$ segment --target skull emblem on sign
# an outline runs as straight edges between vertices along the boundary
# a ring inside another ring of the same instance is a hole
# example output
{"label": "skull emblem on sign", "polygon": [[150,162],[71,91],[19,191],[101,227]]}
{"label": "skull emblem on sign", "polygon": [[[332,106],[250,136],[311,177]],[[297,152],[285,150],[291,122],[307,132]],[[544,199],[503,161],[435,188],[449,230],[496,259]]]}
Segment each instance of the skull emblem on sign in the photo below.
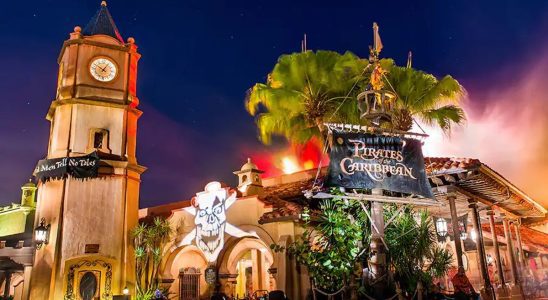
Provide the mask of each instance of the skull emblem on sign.
{"label": "skull emblem on sign", "polygon": [[229,189],[221,187],[220,182],[212,182],[206,185],[204,192],[197,193],[192,206],[184,209],[194,216],[194,223],[196,227],[183,239],[179,245],[189,245],[194,238],[196,245],[203,253],[209,262],[215,261],[224,245],[224,236],[225,232],[233,236],[238,237],[251,236],[256,237],[256,234],[248,233],[228,223],[227,224],[226,211],[236,200],[236,192],[229,193]]}

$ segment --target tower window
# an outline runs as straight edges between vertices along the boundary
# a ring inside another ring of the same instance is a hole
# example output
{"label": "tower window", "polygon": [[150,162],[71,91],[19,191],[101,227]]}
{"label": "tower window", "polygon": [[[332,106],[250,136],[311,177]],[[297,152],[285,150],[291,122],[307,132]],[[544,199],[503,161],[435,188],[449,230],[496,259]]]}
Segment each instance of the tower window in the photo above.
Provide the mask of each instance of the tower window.
{"label": "tower window", "polygon": [[90,128],[90,133],[88,147],[88,151],[92,151],[99,150],[106,153],[111,153],[111,152],[108,146],[109,146],[109,134],[108,130],[104,129],[95,128],[91,129]]}
{"label": "tower window", "polygon": [[93,148],[99,149],[103,147],[103,143],[104,133],[102,132],[95,132],[94,135],[94,146]]}

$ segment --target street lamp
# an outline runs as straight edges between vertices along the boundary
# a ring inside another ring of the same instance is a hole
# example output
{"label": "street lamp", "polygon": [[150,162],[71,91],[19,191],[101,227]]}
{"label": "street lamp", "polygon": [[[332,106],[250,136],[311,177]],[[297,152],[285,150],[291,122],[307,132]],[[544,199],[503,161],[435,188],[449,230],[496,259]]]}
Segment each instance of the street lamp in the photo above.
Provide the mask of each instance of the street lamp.
{"label": "street lamp", "polygon": [[448,231],[447,225],[447,221],[443,218],[438,218],[436,221],[436,229],[439,236],[444,237],[447,235]]}
{"label": "street lamp", "polygon": [[38,227],[35,228],[35,240],[36,246],[35,244],[36,249],[40,249],[41,248],[43,244],[47,244],[48,243],[49,229],[50,225],[45,223],[45,218],[41,218],[41,220]]}

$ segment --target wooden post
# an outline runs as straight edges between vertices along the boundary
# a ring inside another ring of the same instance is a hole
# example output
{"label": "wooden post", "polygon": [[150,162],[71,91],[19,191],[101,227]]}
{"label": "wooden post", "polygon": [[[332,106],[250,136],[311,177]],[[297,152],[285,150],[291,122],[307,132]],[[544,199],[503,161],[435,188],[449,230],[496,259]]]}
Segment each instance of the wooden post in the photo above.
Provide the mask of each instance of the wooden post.
{"label": "wooden post", "polygon": [[474,200],[468,200],[469,204],[468,208],[469,207],[472,211],[472,216],[473,226],[476,231],[477,235],[476,246],[479,259],[480,268],[483,280],[483,291],[486,295],[481,299],[494,299],[494,291],[492,286],[490,280],[487,267],[487,263],[484,244],[483,236],[482,232],[481,221],[477,207],[477,202]]}
{"label": "wooden post", "polygon": [[506,287],[506,284],[504,276],[504,270],[502,266],[502,264],[499,245],[497,236],[495,228],[494,214],[495,214],[493,210],[490,208],[488,208],[487,213],[489,220],[492,237],[493,244],[495,255],[497,271],[499,275],[499,279],[501,284],[501,287],[504,288]]}
{"label": "wooden post", "polygon": [[515,253],[512,240],[511,233],[509,226],[509,221],[505,217],[505,215],[501,214],[503,221],[504,229],[507,243],[507,247],[508,255],[510,259],[511,268],[513,279],[513,286],[511,290],[511,299],[523,299],[523,293],[521,287],[519,276],[516,263]]}
{"label": "wooden post", "polygon": [[522,267],[522,271],[527,265],[527,264],[525,260],[525,257],[522,245],[520,228],[521,224],[521,219],[520,221],[519,219],[514,222],[514,226],[516,234],[516,239],[518,244],[519,262],[520,260]]}
{"label": "wooden post", "polygon": [[458,220],[455,201],[456,199],[456,195],[452,193],[447,194],[447,199],[449,203],[451,216],[451,220],[453,232],[453,237],[457,259],[457,264],[459,268],[463,267],[462,251],[460,235]]}
{"label": "wooden post", "polygon": [[[371,231],[372,233],[370,247],[370,257],[369,261],[374,282],[378,279],[386,275],[387,268],[386,259],[386,250],[383,243],[384,235],[384,226],[383,203],[372,201],[371,204]],[[375,284],[375,291],[374,298],[379,298],[386,297],[385,292],[387,280],[378,280]],[[381,196],[383,195],[383,189],[372,189],[372,195]]]}
{"label": "wooden post", "polygon": [[3,299],[8,299],[8,298],[10,295],[11,276],[11,271],[7,270],[5,272],[4,270],[5,278],[5,282]]}
{"label": "wooden post", "polygon": [[503,224],[507,243],[507,247],[508,255],[510,259],[511,273],[512,271],[513,281],[514,285],[518,285],[520,281],[518,275],[513,243],[511,233],[509,226],[509,222],[505,217],[505,216],[501,214],[503,218]]}

